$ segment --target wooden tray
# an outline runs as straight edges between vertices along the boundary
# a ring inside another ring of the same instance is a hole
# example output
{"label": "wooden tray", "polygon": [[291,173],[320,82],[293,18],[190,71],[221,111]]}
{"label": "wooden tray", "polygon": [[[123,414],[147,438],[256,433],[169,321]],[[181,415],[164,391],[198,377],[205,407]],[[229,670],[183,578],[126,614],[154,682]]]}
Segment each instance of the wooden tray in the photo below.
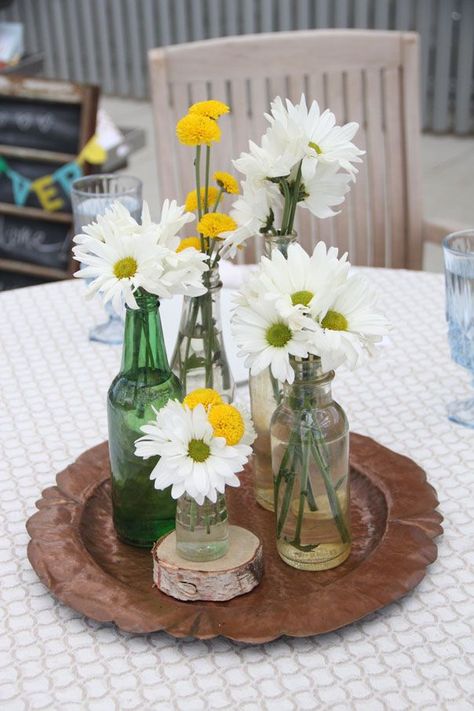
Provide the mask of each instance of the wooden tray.
{"label": "wooden tray", "polygon": [[152,557],[150,553],[121,543],[116,536],[112,525],[108,454],[106,442],[87,451],[57,477],[57,485],[46,489],[37,503],[38,511],[28,520],[27,529],[31,537],[28,549],[29,560],[42,581],[59,600],[87,616],[100,621],[111,621],[126,631],[145,633],[162,630],[177,637],[211,638],[220,635],[243,642],[261,643],[286,635],[301,637],[328,632],[348,624],[398,599],[418,584],[425,575],[426,567],[436,559],[437,547],[433,539],[441,533],[442,515],[434,509],[438,504],[435,490],[427,483],[425,473],[411,460],[387,449],[368,438],[353,434],[351,438],[351,513],[354,542],[352,553],[345,563],[331,571],[314,573],[295,570],[280,561],[275,547],[273,514],[260,508],[254,500],[250,470],[242,474],[242,487],[228,491],[229,520],[248,528],[259,536],[264,545],[265,571],[261,584],[252,592],[227,602],[180,602],[152,588]]}

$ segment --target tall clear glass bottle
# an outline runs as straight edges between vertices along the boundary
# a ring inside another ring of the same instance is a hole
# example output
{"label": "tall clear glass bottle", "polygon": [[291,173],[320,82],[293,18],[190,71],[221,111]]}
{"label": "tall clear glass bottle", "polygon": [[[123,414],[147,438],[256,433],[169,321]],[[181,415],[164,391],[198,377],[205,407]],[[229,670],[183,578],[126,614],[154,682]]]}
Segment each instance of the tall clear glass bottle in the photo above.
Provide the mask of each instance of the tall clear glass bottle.
{"label": "tall clear glass bottle", "polygon": [[[274,507],[273,474],[271,460],[270,425],[272,415],[280,400],[281,394],[281,384],[273,377],[269,367],[259,374],[249,376],[249,386],[252,417],[257,436],[253,446],[254,450],[253,462],[256,500],[265,509],[273,511]],[[278,250],[286,257],[289,244],[297,242],[297,234],[293,233],[289,235],[277,235],[269,234],[265,235],[265,250],[266,256],[270,257],[273,251]]]}
{"label": "tall clear glass bottle", "polygon": [[213,388],[228,402],[233,401],[234,389],[234,381],[229,366],[223,339],[220,309],[220,300],[222,284],[217,266],[202,275],[207,292],[201,296],[184,298],[178,337],[171,363],[172,370],[180,379],[185,395],[196,388]]}
{"label": "tall clear glass bottle", "polygon": [[158,538],[174,528],[176,503],[171,497],[170,488],[163,491],[155,490],[150,474],[157,461],[157,456],[146,460],[135,456],[134,441],[143,434],[139,428],[154,418],[154,409],[160,409],[171,399],[182,399],[182,390],[179,380],[170,370],[165,348],[159,311],[158,297],[146,293],[138,293],[136,297],[139,309],[127,308],[121,369],[109,388],[107,401],[108,407],[109,446],[112,480],[113,514],[115,528],[119,537],[125,542],[139,547],[151,547]]}
{"label": "tall clear glass bottle", "polygon": [[274,476],[277,549],[280,556],[287,564],[302,570],[324,570],[338,566],[349,556],[351,548],[349,478],[349,433],[347,419],[343,410],[332,398],[331,389],[334,371],[323,373],[319,357],[292,360],[295,376],[294,384],[284,384],[282,401],[273,414],[271,428],[272,459]]}

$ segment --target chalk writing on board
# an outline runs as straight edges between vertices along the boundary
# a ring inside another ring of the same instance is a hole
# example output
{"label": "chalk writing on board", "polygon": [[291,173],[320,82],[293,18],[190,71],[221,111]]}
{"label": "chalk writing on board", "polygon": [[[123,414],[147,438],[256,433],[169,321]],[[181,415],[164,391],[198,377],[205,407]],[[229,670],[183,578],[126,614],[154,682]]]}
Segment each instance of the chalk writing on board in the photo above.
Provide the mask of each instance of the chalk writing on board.
{"label": "chalk writing on board", "polygon": [[68,224],[55,223],[34,219],[18,218],[14,216],[0,215],[0,257],[18,260],[61,269],[67,264],[67,256],[70,240],[70,230]]}
{"label": "chalk writing on board", "polygon": [[13,124],[20,132],[25,132],[36,129],[43,134],[49,133],[54,125],[54,114],[50,111],[42,114],[34,115],[29,112],[25,111],[10,112],[6,110],[0,110],[0,128],[7,126],[8,123]]}

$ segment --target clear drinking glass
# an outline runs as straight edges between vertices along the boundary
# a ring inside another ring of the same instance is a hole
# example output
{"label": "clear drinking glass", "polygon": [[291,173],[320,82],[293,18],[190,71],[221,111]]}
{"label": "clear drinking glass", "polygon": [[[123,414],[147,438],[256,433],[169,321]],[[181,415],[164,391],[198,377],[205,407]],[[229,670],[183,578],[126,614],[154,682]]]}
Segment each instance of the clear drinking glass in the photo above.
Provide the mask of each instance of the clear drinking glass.
{"label": "clear drinking glass", "polygon": [[[474,229],[451,233],[443,240],[443,247],[445,267],[446,299],[446,317],[448,324],[448,335],[452,357],[455,362],[465,368],[474,376]],[[474,428],[474,396],[466,399],[456,400],[448,405],[448,416],[450,420],[469,427]]]}
{"label": "clear drinking glass", "polygon": [[[135,220],[140,221],[142,206],[142,181],[134,176],[106,174],[85,176],[74,181],[71,192],[75,234],[81,233],[84,227],[94,221],[98,216],[103,214],[114,202],[118,201],[125,206]],[[122,344],[124,325],[123,314],[117,314],[110,302],[105,307],[108,318],[107,321],[92,328],[90,332],[90,340],[111,344]]]}

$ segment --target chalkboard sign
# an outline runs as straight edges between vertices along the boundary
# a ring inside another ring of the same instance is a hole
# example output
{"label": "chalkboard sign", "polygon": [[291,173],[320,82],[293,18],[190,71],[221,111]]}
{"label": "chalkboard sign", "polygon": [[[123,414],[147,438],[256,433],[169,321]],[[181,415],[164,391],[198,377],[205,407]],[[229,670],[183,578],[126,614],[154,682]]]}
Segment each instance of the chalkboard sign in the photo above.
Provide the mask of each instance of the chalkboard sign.
{"label": "chalkboard sign", "polygon": [[[32,190],[27,187],[59,172],[75,159],[94,133],[99,89],[93,86],[26,77],[0,76],[0,290],[46,279],[63,279],[69,277],[75,269],[71,255],[72,219],[69,192],[59,178],[54,184],[54,190],[50,191],[47,179],[40,189]],[[48,200],[55,200],[54,211],[43,209]],[[87,163],[82,166],[82,172],[86,174],[90,171]]]}

